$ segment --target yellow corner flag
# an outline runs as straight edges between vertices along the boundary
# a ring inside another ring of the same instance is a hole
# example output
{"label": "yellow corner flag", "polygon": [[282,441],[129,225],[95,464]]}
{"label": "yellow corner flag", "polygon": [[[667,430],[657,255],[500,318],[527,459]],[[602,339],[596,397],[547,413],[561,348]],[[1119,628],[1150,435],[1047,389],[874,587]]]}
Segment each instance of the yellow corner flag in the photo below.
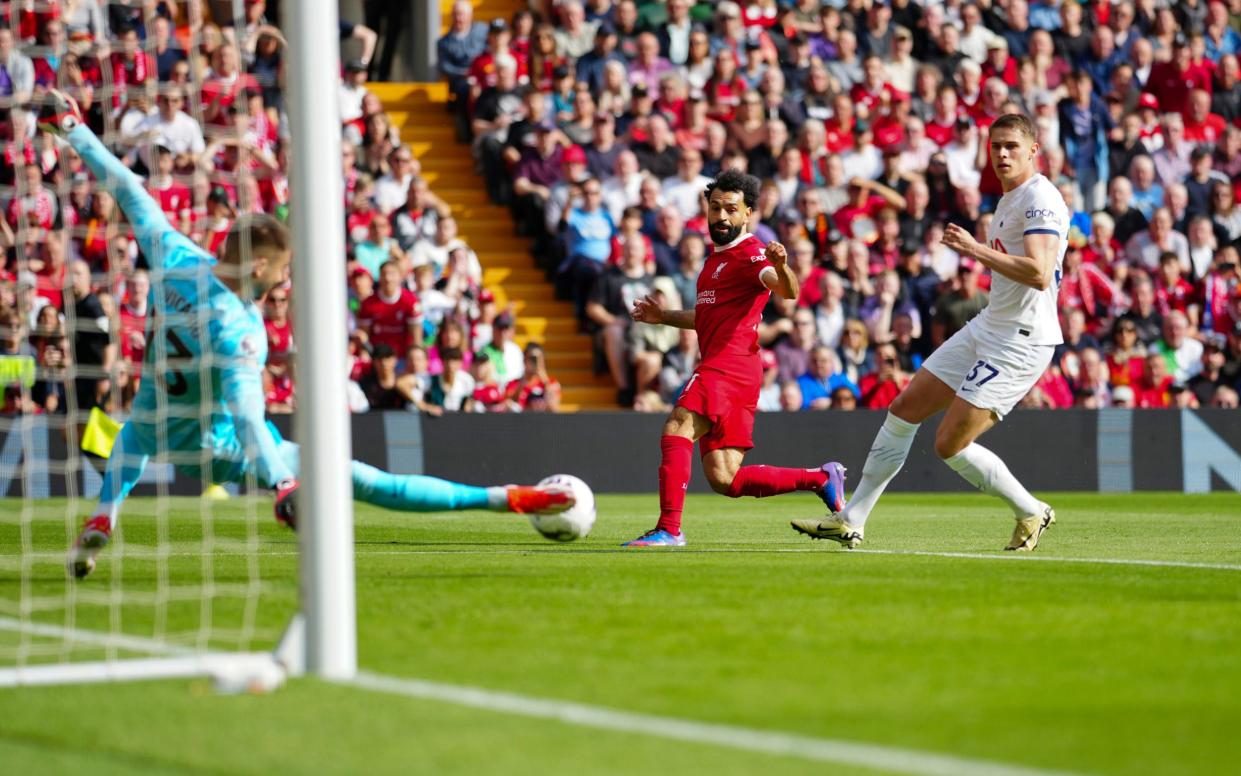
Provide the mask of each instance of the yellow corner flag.
{"label": "yellow corner flag", "polygon": [[98,407],[93,407],[90,412],[89,417],[82,434],[81,445],[82,450],[99,456],[105,459],[109,457],[122,425],[116,422]]}

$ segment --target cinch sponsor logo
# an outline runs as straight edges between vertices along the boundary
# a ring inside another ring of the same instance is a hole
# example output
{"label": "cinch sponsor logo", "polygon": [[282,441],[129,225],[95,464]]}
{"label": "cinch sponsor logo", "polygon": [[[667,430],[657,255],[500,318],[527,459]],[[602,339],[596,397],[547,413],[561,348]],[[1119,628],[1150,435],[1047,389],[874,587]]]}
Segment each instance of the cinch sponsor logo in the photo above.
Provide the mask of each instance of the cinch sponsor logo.
{"label": "cinch sponsor logo", "polygon": [[715,300],[715,290],[703,290],[698,293],[696,303],[700,305],[703,304],[713,304]]}
{"label": "cinch sponsor logo", "polygon": [[1055,214],[1051,209],[1031,208],[1025,212],[1025,216],[1027,219],[1038,218],[1054,218]]}

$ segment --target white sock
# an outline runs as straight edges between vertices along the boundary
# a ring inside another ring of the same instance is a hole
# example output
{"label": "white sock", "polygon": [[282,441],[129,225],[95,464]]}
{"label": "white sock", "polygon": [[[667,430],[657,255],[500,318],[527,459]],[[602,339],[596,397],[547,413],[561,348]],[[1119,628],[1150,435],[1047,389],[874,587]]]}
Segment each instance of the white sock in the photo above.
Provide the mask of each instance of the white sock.
{"label": "white sock", "polygon": [[974,442],[957,454],[944,460],[947,465],[980,490],[1003,500],[1010,506],[1016,517],[1024,517],[1041,512],[1042,504],[1020,484],[1000,458],[987,449]]}
{"label": "white sock", "polygon": [[498,511],[505,512],[509,511],[507,491],[507,487],[502,486],[487,487],[488,509],[492,511]]}
{"label": "white sock", "polygon": [[840,515],[845,522],[856,528],[863,528],[869,515],[888,484],[902,468],[920,424],[909,423],[889,413],[870,450],[863,469],[863,476],[847,505]]}

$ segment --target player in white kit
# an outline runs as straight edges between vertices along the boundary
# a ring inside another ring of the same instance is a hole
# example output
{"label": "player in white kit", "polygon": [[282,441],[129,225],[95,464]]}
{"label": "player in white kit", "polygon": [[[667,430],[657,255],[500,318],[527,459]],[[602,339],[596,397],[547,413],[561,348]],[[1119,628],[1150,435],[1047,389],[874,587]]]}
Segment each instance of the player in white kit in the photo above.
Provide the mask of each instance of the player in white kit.
{"label": "player in white kit", "polygon": [[1063,342],[1057,314],[1057,297],[1071,214],[1054,184],[1037,172],[1035,130],[1028,117],[1004,114],[991,125],[989,136],[992,164],[1004,190],[987,233],[988,245],[979,244],[964,228],[950,224],[942,240],[946,246],[991,268],[993,277],[989,305],[931,355],[893,404],[869,453],[858,488],[844,510],[825,519],[793,520],[793,528],[814,538],[834,540],[852,549],[862,542],[866,520],[887,485],[902,467],[920,424],[942,410],[947,411],[936,432],[935,451],[946,464],[980,490],[1003,499],[1012,509],[1017,523],[1007,550],[1028,551],[1035,548],[1043,532],[1056,520],[1052,508],[1029,493],[996,455],[974,441],[1001,419],[1030,391],[1049,365],[1055,346]]}

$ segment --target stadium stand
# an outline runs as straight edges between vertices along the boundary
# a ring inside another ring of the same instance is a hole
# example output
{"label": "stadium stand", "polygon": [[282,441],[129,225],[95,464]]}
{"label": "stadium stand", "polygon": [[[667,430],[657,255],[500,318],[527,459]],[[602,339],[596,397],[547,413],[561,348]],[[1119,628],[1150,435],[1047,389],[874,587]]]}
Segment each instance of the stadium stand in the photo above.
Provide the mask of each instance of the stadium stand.
{"label": "stadium stand", "polygon": [[[705,228],[696,195],[705,180],[727,166],[743,167],[764,180],[753,232],[786,243],[803,284],[797,305],[769,304],[760,333],[770,370],[760,407],[883,408],[930,350],[985,305],[989,277],[938,243],[944,223],[957,222],[983,234],[999,191],[980,141],[993,118],[1010,109],[1030,113],[1039,128],[1044,172],[1059,186],[1074,213],[1060,294],[1066,343],[1026,406],[1235,406],[1241,370],[1241,207],[1241,86],[1237,65],[1241,20],[1235,4],[1139,2],[823,3],[596,0],[444,2],[439,84],[370,83],[370,54],[392,48],[365,27],[345,23],[340,36],[364,57],[340,62],[348,243],[341,251],[351,290],[353,409],[399,407],[442,413],[443,402],[478,411],[659,408],[674,400],[695,360],[693,339],[627,325],[623,312],[636,294],[659,293],[669,304],[692,305]],[[63,412],[69,398],[122,415],[142,374],[145,262],[114,204],[72,156],[62,156],[34,126],[43,92],[57,84],[82,101],[91,124],[147,183],[176,225],[210,251],[219,250],[239,212],[288,212],[279,19],[263,0],[248,0],[234,24],[229,3],[42,2],[0,4],[0,99],[5,163],[0,170],[4,263],[0,271],[3,412]],[[262,305],[269,318],[269,410],[296,409],[296,335],[288,321],[289,290]],[[381,343],[394,351],[394,368],[376,377],[371,353]],[[462,350],[462,378],[441,375],[449,350]]]}

